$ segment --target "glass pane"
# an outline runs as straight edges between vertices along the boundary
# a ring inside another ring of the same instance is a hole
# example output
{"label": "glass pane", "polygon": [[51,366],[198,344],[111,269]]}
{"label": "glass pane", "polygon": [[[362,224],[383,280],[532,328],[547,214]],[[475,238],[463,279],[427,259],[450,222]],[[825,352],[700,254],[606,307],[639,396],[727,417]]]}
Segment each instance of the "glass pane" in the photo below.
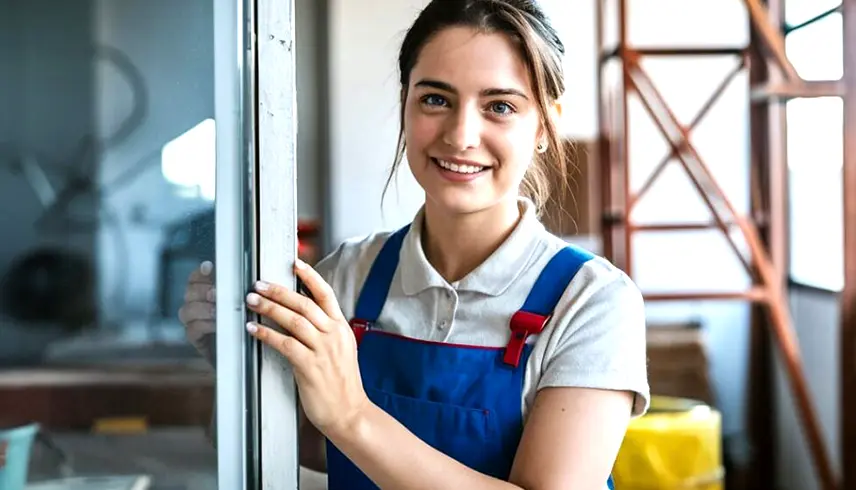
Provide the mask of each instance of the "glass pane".
{"label": "glass pane", "polygon": [[597,26],[601,29],[602,42],[602,48],[604,52],[616,49],[620,38],[620,9],[618,0],[602,0],[599,5],[600,10],[599,12],[600,18]]}
{"label": "glass pane", "polygon": [[788,25],[797,25],[807,21],[842,4],[842,0],[785,0],[785,20]]}
{"label": "glass pane", "polygon": [[841,78],[843,73],[843,29],[842,17],[841,13],[835,13],[791,33],[786,38],[786,50],[788,57],[802,78],[809,80],[836,80]]}
{"label": "glass pane", "polygon": [[[685,2],[678,0],[661,0],[657,2],[650,2],[642,0],[626,0],[626,33],[628,43],[633,47],[659,48],[670,47],[738,47],[748,42],[748,16],[743,2],[739,0],[712,0],[701,2]],[[620,21],[621,15],[618,0],[599,0],[602,11],[600,26],[604,40],[604,50],[615,49],[620,38]]]}
{"label": "glass pane", "polygon": [[[738,66],[738,60],[731,56],[683,56],[666,58],[654,57],[642,59],[641,66],[669,109],[680,123],[688,127],[697,122],[690,132],[690,142],[739,213],[746,212],[749,206],[747,161],[748,129],[745,115],[748,95],[745,71],[728,80]],[[636,193],[651,180],[649,190],[639,200],[632,212],[632,221],[643,224],[688,223],[709,223],[713,221],[712,214],[696,189],[690,177],[677,158],[670,158],[671,148],[665,136],[638,93],[632,91],[629,100],[629,119],[630,129],[628,156],[630,164],[630,187]],[[719,87],[728,81],[726,87],[699,119],[700,115]],[[652,177],[665,159],[670,161],[651,182]],[[648,101],[656,108],[660,106],[653,99]]]}
{"label": "glass pane", "polygon": [[[738,47],[748,43],[748,16],[743,2],[739,0],[715,0],[687,2],[680,0],[661,0],[654,2],[643,0],[627,0],[627,34],[629,45],[636,47],[724,47]],[[617,22],[613,27],[618,28]]]}
{"label": "glass pane", "polygon": [[841,98],[795,99],[787,103],[787,144],[790,187],[789,191],[790,213],[790,276],[798,282],[836,291],[843,287],[843,200],[842,192],[843,136],[843,106]]}
{"label": "glass pane", "polygon": [[[212,367],[196,348],[210,355],[211,336],[198,336],[190,344],[177,314],[184,301],[188,277],[205,260],[214,260],[214,108],[213,3],[209,0],[74,0],[8,0],[0,3],[0,197],[6,212],[0,213],[0,366],[0,430],[38,425],[41,436],[24,453],[10,452],[6,473],[18,468],[30,482],[76,477],[112,476],[151,482],[152,488],[212,489],[217,487],[217,457],[209,434],[215,385]],[[199,315],[210,315],[212,306],[199,302]],[[18,446],[31,441],[24,436],[9,442]],[[94,481],[85,488],[101,489]]]}

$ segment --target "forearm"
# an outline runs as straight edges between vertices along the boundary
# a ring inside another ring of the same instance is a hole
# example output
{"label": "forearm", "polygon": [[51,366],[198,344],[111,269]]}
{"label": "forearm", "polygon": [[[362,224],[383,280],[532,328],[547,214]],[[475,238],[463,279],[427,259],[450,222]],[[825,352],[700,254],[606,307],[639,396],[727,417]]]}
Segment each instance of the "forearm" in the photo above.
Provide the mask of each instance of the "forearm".
{"label": "forearm", "polygon": [[477,472],[438,451],[418,438],[392,417],[377,406],[370,404],[363,414],[348,428],[330,437],[334,444],[373,481],[382,489],[420,490],[458,488],[493,490],[520,490],[520,487]]}

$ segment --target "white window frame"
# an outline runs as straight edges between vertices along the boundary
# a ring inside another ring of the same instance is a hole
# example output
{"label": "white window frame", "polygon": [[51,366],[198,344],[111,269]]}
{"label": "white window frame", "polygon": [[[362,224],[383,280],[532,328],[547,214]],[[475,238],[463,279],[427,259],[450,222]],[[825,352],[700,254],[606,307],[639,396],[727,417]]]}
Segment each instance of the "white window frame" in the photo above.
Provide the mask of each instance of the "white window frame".
{"label": "white window frame", "polygon": [[216,198],[217,324],[217,417],[218,487],[233,490],[297,490],[299,483],[297,394],[293,376],[283,357],[251,339],[243,327],[250,318],[243,298],[258,277],[295,288],[292,266],[297,253],[296,172],[296,81],[294,21],[294,0],[214,0],[215,106],[217,161]]}
{"label": "white window frame", "polygon": [[[296,283],[292,268],[297,256],[296,145],[297,137],[296,65],[295,52],[295,0],[257,0],[257,61],[256,66],[258,94],[257,104],[258,180],[259,238],[257,246],[260,276],[269,281],[295,288]],[[296,490],[299,485],[299,469],[297,391],[292,372],[282,355],[265,346],[262,350],[259,386],[261,465],[261,485],[266,490]]]}

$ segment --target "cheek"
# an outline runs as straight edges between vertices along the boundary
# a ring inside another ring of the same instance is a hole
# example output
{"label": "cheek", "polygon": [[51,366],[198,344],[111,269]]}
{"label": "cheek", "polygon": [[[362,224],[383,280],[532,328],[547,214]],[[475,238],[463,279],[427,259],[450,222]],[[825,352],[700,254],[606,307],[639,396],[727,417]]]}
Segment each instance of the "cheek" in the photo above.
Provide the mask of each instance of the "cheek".
{"label": "cheek", "polygon": [[436,117],[432,118],[423,114],[416,109],[411,107],[406,110],[404,116],[405,139],[409,155],[412,150],[414,154],[426,150],[436,138],[439,133],[439,125]]}
{"label": "cheek", "polygon": [[527,125],[523,125],[506,129],[504,136],[496,140],[495,150],[498,154],[499,160],[505,162],[511,175],[521,178],[532,161],[535,154],[535,131]]}

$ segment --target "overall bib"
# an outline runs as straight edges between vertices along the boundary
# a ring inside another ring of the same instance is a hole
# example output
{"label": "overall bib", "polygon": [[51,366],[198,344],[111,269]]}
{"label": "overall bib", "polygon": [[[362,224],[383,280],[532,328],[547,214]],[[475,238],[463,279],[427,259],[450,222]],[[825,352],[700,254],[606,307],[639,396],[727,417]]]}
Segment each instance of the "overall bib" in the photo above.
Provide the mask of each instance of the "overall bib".
{"label": "overall bib", "polygon": [[[540,274],[521,309],[510,318],[510,339],[505,347],[487,347],[442,343],[409,338],[383,331],[376,322],[384,305],[398,262],[401,247],[409,225],[388,237],[371,268],[356,304],[355,318],[350,321],[358,342],[358,360],[363,383],[369,398],[426,443],[476,471],[507,481],[523,429],[522,404],[525,366],[533,347],[525,342],[528,336],[540,333],[569,283],[581,266],[592,257],[589,253],[570,246],[558,252]],[[328,440],[327,447],[328,490],[373,490],[378,488]],[[607,488],[613,488],[611,476]]]}

